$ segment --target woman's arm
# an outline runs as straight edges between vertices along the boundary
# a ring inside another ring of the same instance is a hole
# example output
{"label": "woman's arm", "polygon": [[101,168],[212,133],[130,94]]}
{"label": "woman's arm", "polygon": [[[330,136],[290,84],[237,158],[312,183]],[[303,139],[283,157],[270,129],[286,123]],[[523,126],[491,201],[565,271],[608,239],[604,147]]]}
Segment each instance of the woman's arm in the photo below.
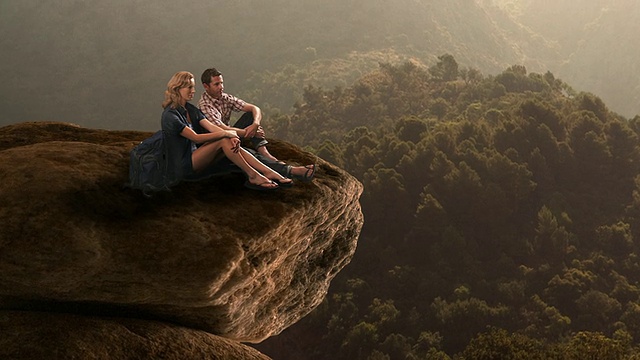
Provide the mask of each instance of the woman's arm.
{"label": "woman's arm", "polygon": [[227,132],[232,133],[239,137],[244,135],[244,129],[238,129],[225,125],[217,125],[213,123],[205,118],[205,119],[200,120],[199,125],[211,133]]}
{"label": "woman's arm", "polygon": [[245,137],[246,133],[246,130],[244,129],[232,127],[224,124],[215,124],[207,119],[203,119],[200,123],[202,127],[203,127],[208,130],[208,131],[213,132],[208,126],[212,126],[220,130],[235,131],[239,137]]}
{"label": "woman's arm", "polygon": [[[216,141],[220,140],[224,138],[238,138],[238,136],[235,132],[231,131],[227,131],[220,129],[216,131],[203,134],[199,134],[195,132],[189,127],[185,127],[180,134],[182,136],[188,139],[197,144],[208,142]],[[202,120],[207,122],[207,120]]]}

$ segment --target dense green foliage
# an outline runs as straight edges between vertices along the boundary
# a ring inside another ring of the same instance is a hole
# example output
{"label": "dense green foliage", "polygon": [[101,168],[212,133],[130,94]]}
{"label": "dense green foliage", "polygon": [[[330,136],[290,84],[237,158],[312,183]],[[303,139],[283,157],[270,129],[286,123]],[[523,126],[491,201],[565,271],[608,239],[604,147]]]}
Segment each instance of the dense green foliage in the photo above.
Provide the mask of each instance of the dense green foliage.
{"label": "dense green foliage", "polygon": [[550,73],[528,73],[524,66],[513,66],[492,77],[473,69],[459,67],[452,55],[442,55],[434,66],[425,68],[408,61],[400,66],[384,64],[349,87],[338,87],[331,90],[308,86],[294,114],[271,117],[269,134],[309,148],[323,158],[341,166],[363,182],[365,189],[361,199],[365,222],[354,261],[335,279],[327,300],[300,323],[257,347],[275,358],[338,359],[629,359],[640,342],[640,242],[636,241],[640,230],[640,119],[627,120],[609,111],[600,98],[588,93],[577,93]]}

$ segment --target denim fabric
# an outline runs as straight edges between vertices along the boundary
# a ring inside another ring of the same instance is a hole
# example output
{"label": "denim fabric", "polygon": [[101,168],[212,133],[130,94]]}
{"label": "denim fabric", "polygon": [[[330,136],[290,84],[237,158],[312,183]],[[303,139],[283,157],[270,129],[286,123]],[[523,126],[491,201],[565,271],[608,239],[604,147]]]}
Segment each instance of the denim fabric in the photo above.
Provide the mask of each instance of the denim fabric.
{"label": "denim fabric", "polygon": [[[243,129],[254,123],[253,114],[250,112],[245,112],[238,120],[234,125],[234,127]],[[265,146],[269,142],[264,138],[260,138],[254,137],[250,139],[254,149],[258,149],[261,146]]]}

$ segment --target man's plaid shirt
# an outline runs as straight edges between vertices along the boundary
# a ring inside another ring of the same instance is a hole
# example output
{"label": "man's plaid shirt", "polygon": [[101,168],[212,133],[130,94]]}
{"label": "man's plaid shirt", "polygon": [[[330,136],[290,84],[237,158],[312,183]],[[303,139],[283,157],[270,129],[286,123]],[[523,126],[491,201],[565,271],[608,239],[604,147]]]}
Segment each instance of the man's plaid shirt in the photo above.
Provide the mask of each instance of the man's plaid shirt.
{"label": "man's plaid shirt", "polygon": [[246,102],[232,95],[223,92],[220,99],[215,99],[205,92],[204,91],[197,105],[207,118],[207,119],[217,125],[229,125],[231,115],[232,111],[242,111],[242,110],[246,104]]}

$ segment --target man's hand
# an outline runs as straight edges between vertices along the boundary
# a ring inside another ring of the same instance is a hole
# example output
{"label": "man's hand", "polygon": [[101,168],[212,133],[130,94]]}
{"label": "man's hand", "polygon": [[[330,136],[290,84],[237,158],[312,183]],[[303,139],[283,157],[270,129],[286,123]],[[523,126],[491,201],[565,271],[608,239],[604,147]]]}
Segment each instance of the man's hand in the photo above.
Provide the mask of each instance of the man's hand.
{"label": "man's hand", "polygon": [[254,123],[245,128],[245,138],[251,138],[255,137],[258,131],[261,126],[257,124]]}
{"label": "man's hand", "polygon": [[256,137],[261,138],[265,138],[265,135],[264,130],[262,126],[258,126],[258,129],[256,133]]}

